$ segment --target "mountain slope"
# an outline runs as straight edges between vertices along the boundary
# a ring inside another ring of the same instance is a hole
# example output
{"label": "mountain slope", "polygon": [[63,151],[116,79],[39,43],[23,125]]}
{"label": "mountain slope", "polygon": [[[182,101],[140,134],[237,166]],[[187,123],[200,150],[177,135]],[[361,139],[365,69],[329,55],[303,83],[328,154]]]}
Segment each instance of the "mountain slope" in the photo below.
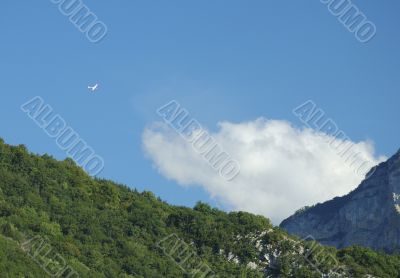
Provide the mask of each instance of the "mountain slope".
{"label": "mountain slope", "polygon": [[[289,236],[279,228],[273,227],[268,219],[243,212],[226,213],[200,203],[193,209],[168,205],[149,192],[139,192],[106,180],[93,179],[87,175],[69,159],[57,161],[47,155],[40,156],[29,153],[24,146],[10,146],[0,141],[0,277],[46,277],[45,271],[57,277],[253,277],[317,277],[330,273],[332,277],[364,277],[369,274],[379,277],[398,277],[400,273],[400,257],[376,253],[368,249],[355,247],[342,250],[321,246],[313,242],[304,241]],[[333,272],[345,274],[335,276]]]}
{"label": "mountain slope", "polygon": [[361,183],[359,187],[347,195],[319,204],[295,214],[282,222],[280,226],[291,234],[302,236],[312,235],[318,241],[324,244],[341,248],[352,245],[359,245],[369,247],[378,250],[383,250],[387,252],[393,252],[400,251],[400,151],[387,161],[378,165],[372,175]]}

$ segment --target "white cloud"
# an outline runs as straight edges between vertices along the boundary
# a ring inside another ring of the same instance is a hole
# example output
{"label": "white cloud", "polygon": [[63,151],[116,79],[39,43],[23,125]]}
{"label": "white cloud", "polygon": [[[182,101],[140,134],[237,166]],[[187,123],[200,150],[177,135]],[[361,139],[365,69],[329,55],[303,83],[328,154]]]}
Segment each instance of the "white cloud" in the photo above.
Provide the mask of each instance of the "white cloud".
{"label": "white cloud", "polygon": [[[183,186],[200,185],[214,198],[235,210],[242,210],[263,215],[270,218],[276,224],[299,208],[346,194],[357,186],[363,177],[355,173],[354,167],[350,166],[327,141],[333,140],[333,145],[339,145],[342,141],[336,138],[322,134],[311,129],[299,129],[294,127],[286,121],[259,119],[257,120],[238,124],[225,122],[219,124],[219,130],[214,133],[210,133],[224,150],[240,163],[241,170],[238,176],[231,181],[227,181],[221,177],[193,147],[171,128],[162,123],[156,123],[144,131],[143,136],[144,149],[162,175],[177,182]],[[370,161],[375,165],[386,157],[375,157],[373,144],[368,141],[353,143],[363,159]]]}

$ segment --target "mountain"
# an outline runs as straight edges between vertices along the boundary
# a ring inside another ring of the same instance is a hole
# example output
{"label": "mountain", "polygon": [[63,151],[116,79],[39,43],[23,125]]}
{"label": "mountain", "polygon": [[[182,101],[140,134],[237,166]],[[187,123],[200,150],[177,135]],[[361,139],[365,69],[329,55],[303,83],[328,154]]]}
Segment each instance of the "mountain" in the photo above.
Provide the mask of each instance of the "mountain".
{"label": "mountain", "polygon": [[278,227],[273,227],[267,218],[244,212],[224,212],[200,202],[193,208],[168,205],[148,191],[140,192],[107,180],[90,177],[69,158],[59,162],[48,155],[37,155],[30,153],[24,145],[10,146],[0,139],[0,278],[29,277],[115,277],[120,278],[203,277],[297,277],[362,277],[400,277],[400,256],[378,253],[366,248],[354,246],[340,250],[323,246],[314,241],[290,236]]}
{"label": "mountain", "polygon": [[376,250],[381,250],[392,253],[400,251],[400,150],[391,158],[372,169],[368,179],[366,179],[353,191],[342,197],[338,197],[324,203],[303,209],[293,215],[282,222],[280,227],[290,233],[301,237],[311,235],[320,243],[341,248],[352,245],[358,245],[372,248]]}

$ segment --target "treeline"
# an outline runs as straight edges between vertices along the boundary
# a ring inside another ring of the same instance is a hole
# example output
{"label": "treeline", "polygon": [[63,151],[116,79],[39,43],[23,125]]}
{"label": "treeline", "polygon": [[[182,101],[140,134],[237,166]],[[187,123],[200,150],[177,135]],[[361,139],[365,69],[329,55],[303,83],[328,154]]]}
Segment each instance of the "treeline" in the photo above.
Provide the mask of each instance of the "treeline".
{"label": "treeline", "polygon": [[[49,274],[59,273],[61,277],[67,277],[69,273],[61,271],[65,266],[77,272],[76,277],[199,277],[204,274],[198,269],[185,269],[185,262],[180,254],[159,247],[158,243],[174,234],[192,260],[201,260],[202,269],[209,268],[206,276],[231,277],[321,277],[318,271],[303,258],[283,257],[268,261],[265,255],[269,248],[278,248],[282,253],[284,241],[287,253],[296,247],[281,239],[288,236],[278,228],[273,227],[268,219],[245,212],[226,213],[199,202],[193,209],[168,205],[150,192],[140,192],[107,180],[94,179],[89,176],[70,159],[58,161],[47,155],[40,156],[29,153],[24,146],[9,146],[0,139],[0,277],[44,277]],[[400,277],[400,256],[377,253],[365,248],[353,247],[338,251],[332,248],[326,248],[341,264],[345,265],[351,277],[363,277],[367,274],[383,277]],[[37,244],[23,244],[36,237],[44,238],[50,251],[44,257]],[[325,272],[330,265],[320,265]],[[30,246],[28,251],[20,246]],[[178,248],[172,244],[170,248]]]}

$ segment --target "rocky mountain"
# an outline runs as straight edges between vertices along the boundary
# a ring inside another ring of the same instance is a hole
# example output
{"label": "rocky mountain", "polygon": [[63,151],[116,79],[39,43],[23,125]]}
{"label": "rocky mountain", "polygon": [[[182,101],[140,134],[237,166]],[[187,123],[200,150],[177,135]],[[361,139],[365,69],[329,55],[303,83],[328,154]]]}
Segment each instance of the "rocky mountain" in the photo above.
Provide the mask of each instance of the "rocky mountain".
{"label": "rocky mountain", "polygon": [[324,203],[303,209],[293,215],[282,222],[280,226],[291,234],[303,237],[310,236],[323,244],[341,248],[352,245],[359,245],[392,253],[400,250],[400,150],[393,157],[372,169],[368,179],[366,179],[353,191],[342,197],[338,197]]}

